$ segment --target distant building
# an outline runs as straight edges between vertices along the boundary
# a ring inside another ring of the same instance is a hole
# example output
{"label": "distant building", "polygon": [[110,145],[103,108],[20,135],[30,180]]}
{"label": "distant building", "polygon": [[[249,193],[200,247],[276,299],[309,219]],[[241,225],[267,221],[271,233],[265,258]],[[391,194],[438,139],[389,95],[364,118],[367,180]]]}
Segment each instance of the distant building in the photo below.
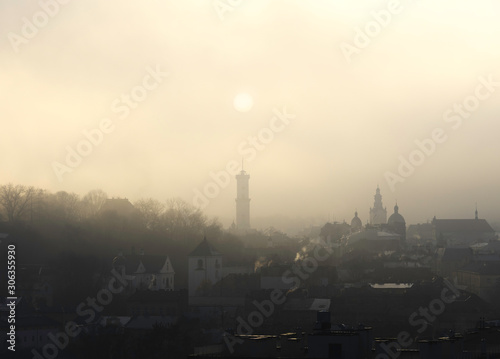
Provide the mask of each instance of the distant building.
{"label": "distant building", "polygon": [[222,255],[207,241],[206,236],[201,243],[189,254],[188,261],[189,291],[189,296],[202,296],[216,283],[222,278]]}
{"label": "distant building", "polygon": [[349,236],[346,241],[346,245],[351,247],[362,248],[370,252],[380,253],[386,251],[395,251],[399,249],[401,244],[401,235],[399,234],[386,232],[376,227],[366,228],[364,231],[355,233]]}
{"label": "distant building", "polygon": [[469,292],[477,295],[483,299],[491,303],[497,303],[500,295],[500,262],[473,262],[456,271],[457,280],[458,284],[465,287],[465,290]]}
{"label": "distant building", "polygon": [[397,204],[397,202],[394,208],[394,213],[389,217],[386,228],[390,231],[398,234],[401,236],[401,240],[405,241],[406,239],[406,223],[404,218],[399,212],[399,208]]}
{"label": "distant building", "polygon": [[130,202],[127,198],[112,198],[106,200],[102,207],[100,211],[102,213],[115,213],[120,216],[132,219],[133,218],[138,216],[139,212]]}
{"label": "distant building", "polygon": [[436,242],[443,244],[448,247],[464,247],[479,242],[488,242],[496,238],[495,230],[490,226],[486,220],[482,219],[478,219],[476,210],[476,219],[438,219],[434,218],[432,222],[434,238]]}
{"label": "distant building", "polygon": [[357,232],[361,231],[363,227],[361,219],[358,217],[358,213],[356,210],[355,215],[351,221],[351,232]]}
{"label": "distant building", "polygon": [[348,235],[351,231],[350,226],[346,223],[340,223],[336,222],[332,223],[328,222],[321,228],[320,233],[320,237],[324,240],[330,243],[340,241],[342,237]]}
{"label": "distant building", "polygon": [[128,276],[132,277],[127,288],[128,293],[137,290],[150,290],[154,291],[161,290],[174,290],[174,278],[175,272],[168,256],[152,255],[145,255],[142,250],[140,254],[136,254],[125,256],[120,253],[113,261],[113,267],[120,273],[124,273]]}
{"label": "distant building", "polygon": [[385,224],[387,221],[387,211],[385,207],[383,207],[382,200],[382,196],[381,196],[379,187],[377,185],[376,193],[374,197],[374,207],[370,209],[370,224],[372,225]]}
{"label": "distant building", "polygon": [[250,176],[243,169],[240,174],[236,175],[237,185],[236,212],[236,229],[239,231],[246,231],[250,229],[250,209],[249,186],[249,180]]}
{"label": "distant building", "polygon": [[439,275],[443,277],[448,277],[452,275],[455,271],[463,267],[473,260],[473,253],[471,249],[466,247],[464,248],[441,248],[437,249],[436,270]]}
{"label": "distant building", "polygon": [[434,240],[433,227],[432,223],[423,223],[419,224],[409,225],[407,231],[406,235],[407,241],[412,242],[416,244],[425,244]]}

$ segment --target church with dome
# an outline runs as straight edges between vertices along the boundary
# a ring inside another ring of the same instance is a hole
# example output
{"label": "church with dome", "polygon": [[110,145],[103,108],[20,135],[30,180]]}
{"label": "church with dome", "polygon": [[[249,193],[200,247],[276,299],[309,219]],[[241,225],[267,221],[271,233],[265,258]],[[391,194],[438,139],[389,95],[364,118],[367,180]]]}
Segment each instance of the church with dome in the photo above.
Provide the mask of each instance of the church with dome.
{"label": "church with dome", "polygon": [[404,242],[406,239],[406,223],[404,217],[399,212],[399,207],[397,202],[394,207],[394,212],[387,220],[387,209],[383,206],[382,197],[378,185],[376,191],[374,198],[374,206],[370,208],[369,214],[370,218],[369,223],[363,228],[362,221],[358,216],[357,210],[350,224],[351,230],[350,241],[363,238],[369,239],[382,238],[394,240],[396,239],[400,242]]}
{"label": "church with dome", "polygon": [[352,219],[350,224],[351,226],[351,232],[358,232],[362,230],[363,228],[362,222],[360,218],[358,217],[358,213],[356,210],[354,218]]}
{"label": "church with dome", "polygon": [[387,228],[391,230],[391,231],[400,235],[401,235],[401,240],[404,241],[406,240],[406,223],[404,218],[399,212],[399,208],[397,204],[397,202],[394,208],[394,212],[389,218],[387,224]]}

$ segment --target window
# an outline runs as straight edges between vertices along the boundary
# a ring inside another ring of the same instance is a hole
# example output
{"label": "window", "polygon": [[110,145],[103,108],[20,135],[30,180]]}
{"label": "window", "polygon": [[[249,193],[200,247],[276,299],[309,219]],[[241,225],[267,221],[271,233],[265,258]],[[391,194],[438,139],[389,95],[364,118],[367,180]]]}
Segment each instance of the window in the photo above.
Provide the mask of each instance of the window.
{"label": "window", "polygon": [[203,261],[202,259],[199,259],[197,263],[197,269],[203,269],[204,266]]}

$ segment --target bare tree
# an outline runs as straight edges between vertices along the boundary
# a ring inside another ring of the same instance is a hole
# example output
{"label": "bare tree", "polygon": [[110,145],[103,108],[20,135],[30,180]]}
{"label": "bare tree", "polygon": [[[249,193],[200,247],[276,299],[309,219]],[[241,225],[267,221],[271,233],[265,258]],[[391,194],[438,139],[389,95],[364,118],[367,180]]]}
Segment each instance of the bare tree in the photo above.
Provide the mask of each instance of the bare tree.
{"label": "bare tree", "polygon": [[68,220],[75,220],[79,219],[80,215],[81,206],[80,199],[78,195],[74,193],[70,193],[63,191],[56,192],[58,193],[48,195],[48,200],[50,208],[51,215],[61,219]]}
{"label": "bare tree", "polygon": [[161,223],[161,218],[165,210],[165,205],[159,201],[152,198],[146,199],[139,199],[134,203],[134,207],[140,212],[142,220],[148,229],[158,229]]}
{"label": "bare tree", "polygon": [[103,191],[99,189],[89,191],[83,198],[82,201],[82,209],[86,215],[86,217],[93,217],[97,215],[102,208],[105,203],[107,199],[107,194]]}
{"label": "bare tree", "polygon": [[34,187],[21,185],[14,185],[11,183],[0,186],[0,203],[3,207],[7,216],[8,221],[12,222],[20,220],[24,217],[31,208],[32,202],[35,195],[38,191]]}
{"label": "bare tree", "polygon": [[202,212],[202,211],[185,201],[179,198],[174,198],[167,200],[167,208],[162,218],[162,222],[166,230],[173,239],[182,239],[193,240],[203,233],[206,225],[206,218]]}

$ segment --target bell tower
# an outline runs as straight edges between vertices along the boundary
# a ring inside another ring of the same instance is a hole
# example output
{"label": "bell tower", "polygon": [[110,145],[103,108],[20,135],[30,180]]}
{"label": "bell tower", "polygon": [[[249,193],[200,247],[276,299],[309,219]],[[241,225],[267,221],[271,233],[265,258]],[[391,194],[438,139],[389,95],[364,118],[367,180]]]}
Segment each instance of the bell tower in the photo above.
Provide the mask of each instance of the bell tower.
{"label": "bell tower", "polygon": [[374,225],[387,223],[387,212],[386,208],[383,207],[382,200],[382,196],[381,196],[379,187],[377,185],[376,193],[374,197],[374,207],[370,209],[370,224]]}

